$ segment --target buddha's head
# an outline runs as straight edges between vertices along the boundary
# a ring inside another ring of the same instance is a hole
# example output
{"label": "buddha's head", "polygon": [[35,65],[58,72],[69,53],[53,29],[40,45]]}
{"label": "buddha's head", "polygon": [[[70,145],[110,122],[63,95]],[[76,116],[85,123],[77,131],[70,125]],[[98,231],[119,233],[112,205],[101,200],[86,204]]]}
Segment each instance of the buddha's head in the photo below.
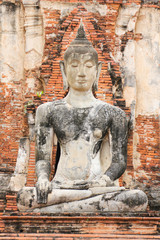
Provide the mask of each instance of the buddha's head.
{"label": "buddha's head", "polygon": [[62,73],[64,86],[64,90],[71,87],[79,91],[87,91],[91,89],[97,90],[98,88],[98,82],[99,76],[101,69],[101,62],[98,62],[98,56],[97,52],[93,47],[91,43],[87,40],[82,21],[78,30],[76,38],[74,40],[67,49],[64,54],[64,61],[60,61],[60,66]]}

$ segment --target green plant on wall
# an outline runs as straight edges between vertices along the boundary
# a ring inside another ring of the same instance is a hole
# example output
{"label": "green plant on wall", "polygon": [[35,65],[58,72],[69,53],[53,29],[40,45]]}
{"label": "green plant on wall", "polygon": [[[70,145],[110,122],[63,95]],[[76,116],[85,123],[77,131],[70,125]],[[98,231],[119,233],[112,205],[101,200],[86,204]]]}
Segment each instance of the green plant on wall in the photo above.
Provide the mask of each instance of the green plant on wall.
{"label": "green plant on wall", "polygon": [[45,91],[39,91],[36,93],[39,98],[41,98],[41,97],[44,92]]}
{"label": "green plant on wall", "polygon": [[29,100],[24,106],[24,113],[27,114],[27,107],[33,105],[33,103],[34,105],[33,100]]}

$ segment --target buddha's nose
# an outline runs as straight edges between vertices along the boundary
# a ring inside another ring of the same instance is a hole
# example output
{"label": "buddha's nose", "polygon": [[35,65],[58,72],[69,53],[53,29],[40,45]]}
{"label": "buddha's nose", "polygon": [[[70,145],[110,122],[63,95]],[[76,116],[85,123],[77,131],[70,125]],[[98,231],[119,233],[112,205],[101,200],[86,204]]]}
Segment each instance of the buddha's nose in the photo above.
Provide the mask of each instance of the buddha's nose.
{"label": "buddha's nose", "polygon": [[78,76],[80,77],[84,77],[85,75],[84,66],[82,65],[80,65],[79,68]]}

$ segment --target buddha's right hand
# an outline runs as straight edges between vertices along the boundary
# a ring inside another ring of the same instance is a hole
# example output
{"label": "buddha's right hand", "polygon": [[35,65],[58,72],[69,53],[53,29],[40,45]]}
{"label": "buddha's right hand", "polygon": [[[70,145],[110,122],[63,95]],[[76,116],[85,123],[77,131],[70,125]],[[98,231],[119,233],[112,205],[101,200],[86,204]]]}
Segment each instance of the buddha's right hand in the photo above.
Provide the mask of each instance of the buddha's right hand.
{"label": "buddha's right hand", "polygon": [[48,197],[48,192],[49,194],[52,190],[51,182],[46,178],[44,177],[39,177],[37,183],[36,182],[37,198],[37,203],[42,204],[43,204],[47,203]]}

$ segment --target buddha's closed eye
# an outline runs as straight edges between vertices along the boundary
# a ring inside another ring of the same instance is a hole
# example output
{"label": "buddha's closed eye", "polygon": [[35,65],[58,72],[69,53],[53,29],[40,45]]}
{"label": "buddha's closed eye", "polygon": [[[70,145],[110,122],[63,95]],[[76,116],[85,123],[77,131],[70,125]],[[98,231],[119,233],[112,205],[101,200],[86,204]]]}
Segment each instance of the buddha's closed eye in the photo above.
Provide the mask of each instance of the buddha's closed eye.
{"label": "buddha's closed eye", "polygon": [[85,64],[86,67],[91,68],[94,66],[93,62],[89,61],[88,60]]}
{"label": "buddha's closed eye", "polygon": [[72,61],[71,66],[74,67],[78,67],[78,61]]}

